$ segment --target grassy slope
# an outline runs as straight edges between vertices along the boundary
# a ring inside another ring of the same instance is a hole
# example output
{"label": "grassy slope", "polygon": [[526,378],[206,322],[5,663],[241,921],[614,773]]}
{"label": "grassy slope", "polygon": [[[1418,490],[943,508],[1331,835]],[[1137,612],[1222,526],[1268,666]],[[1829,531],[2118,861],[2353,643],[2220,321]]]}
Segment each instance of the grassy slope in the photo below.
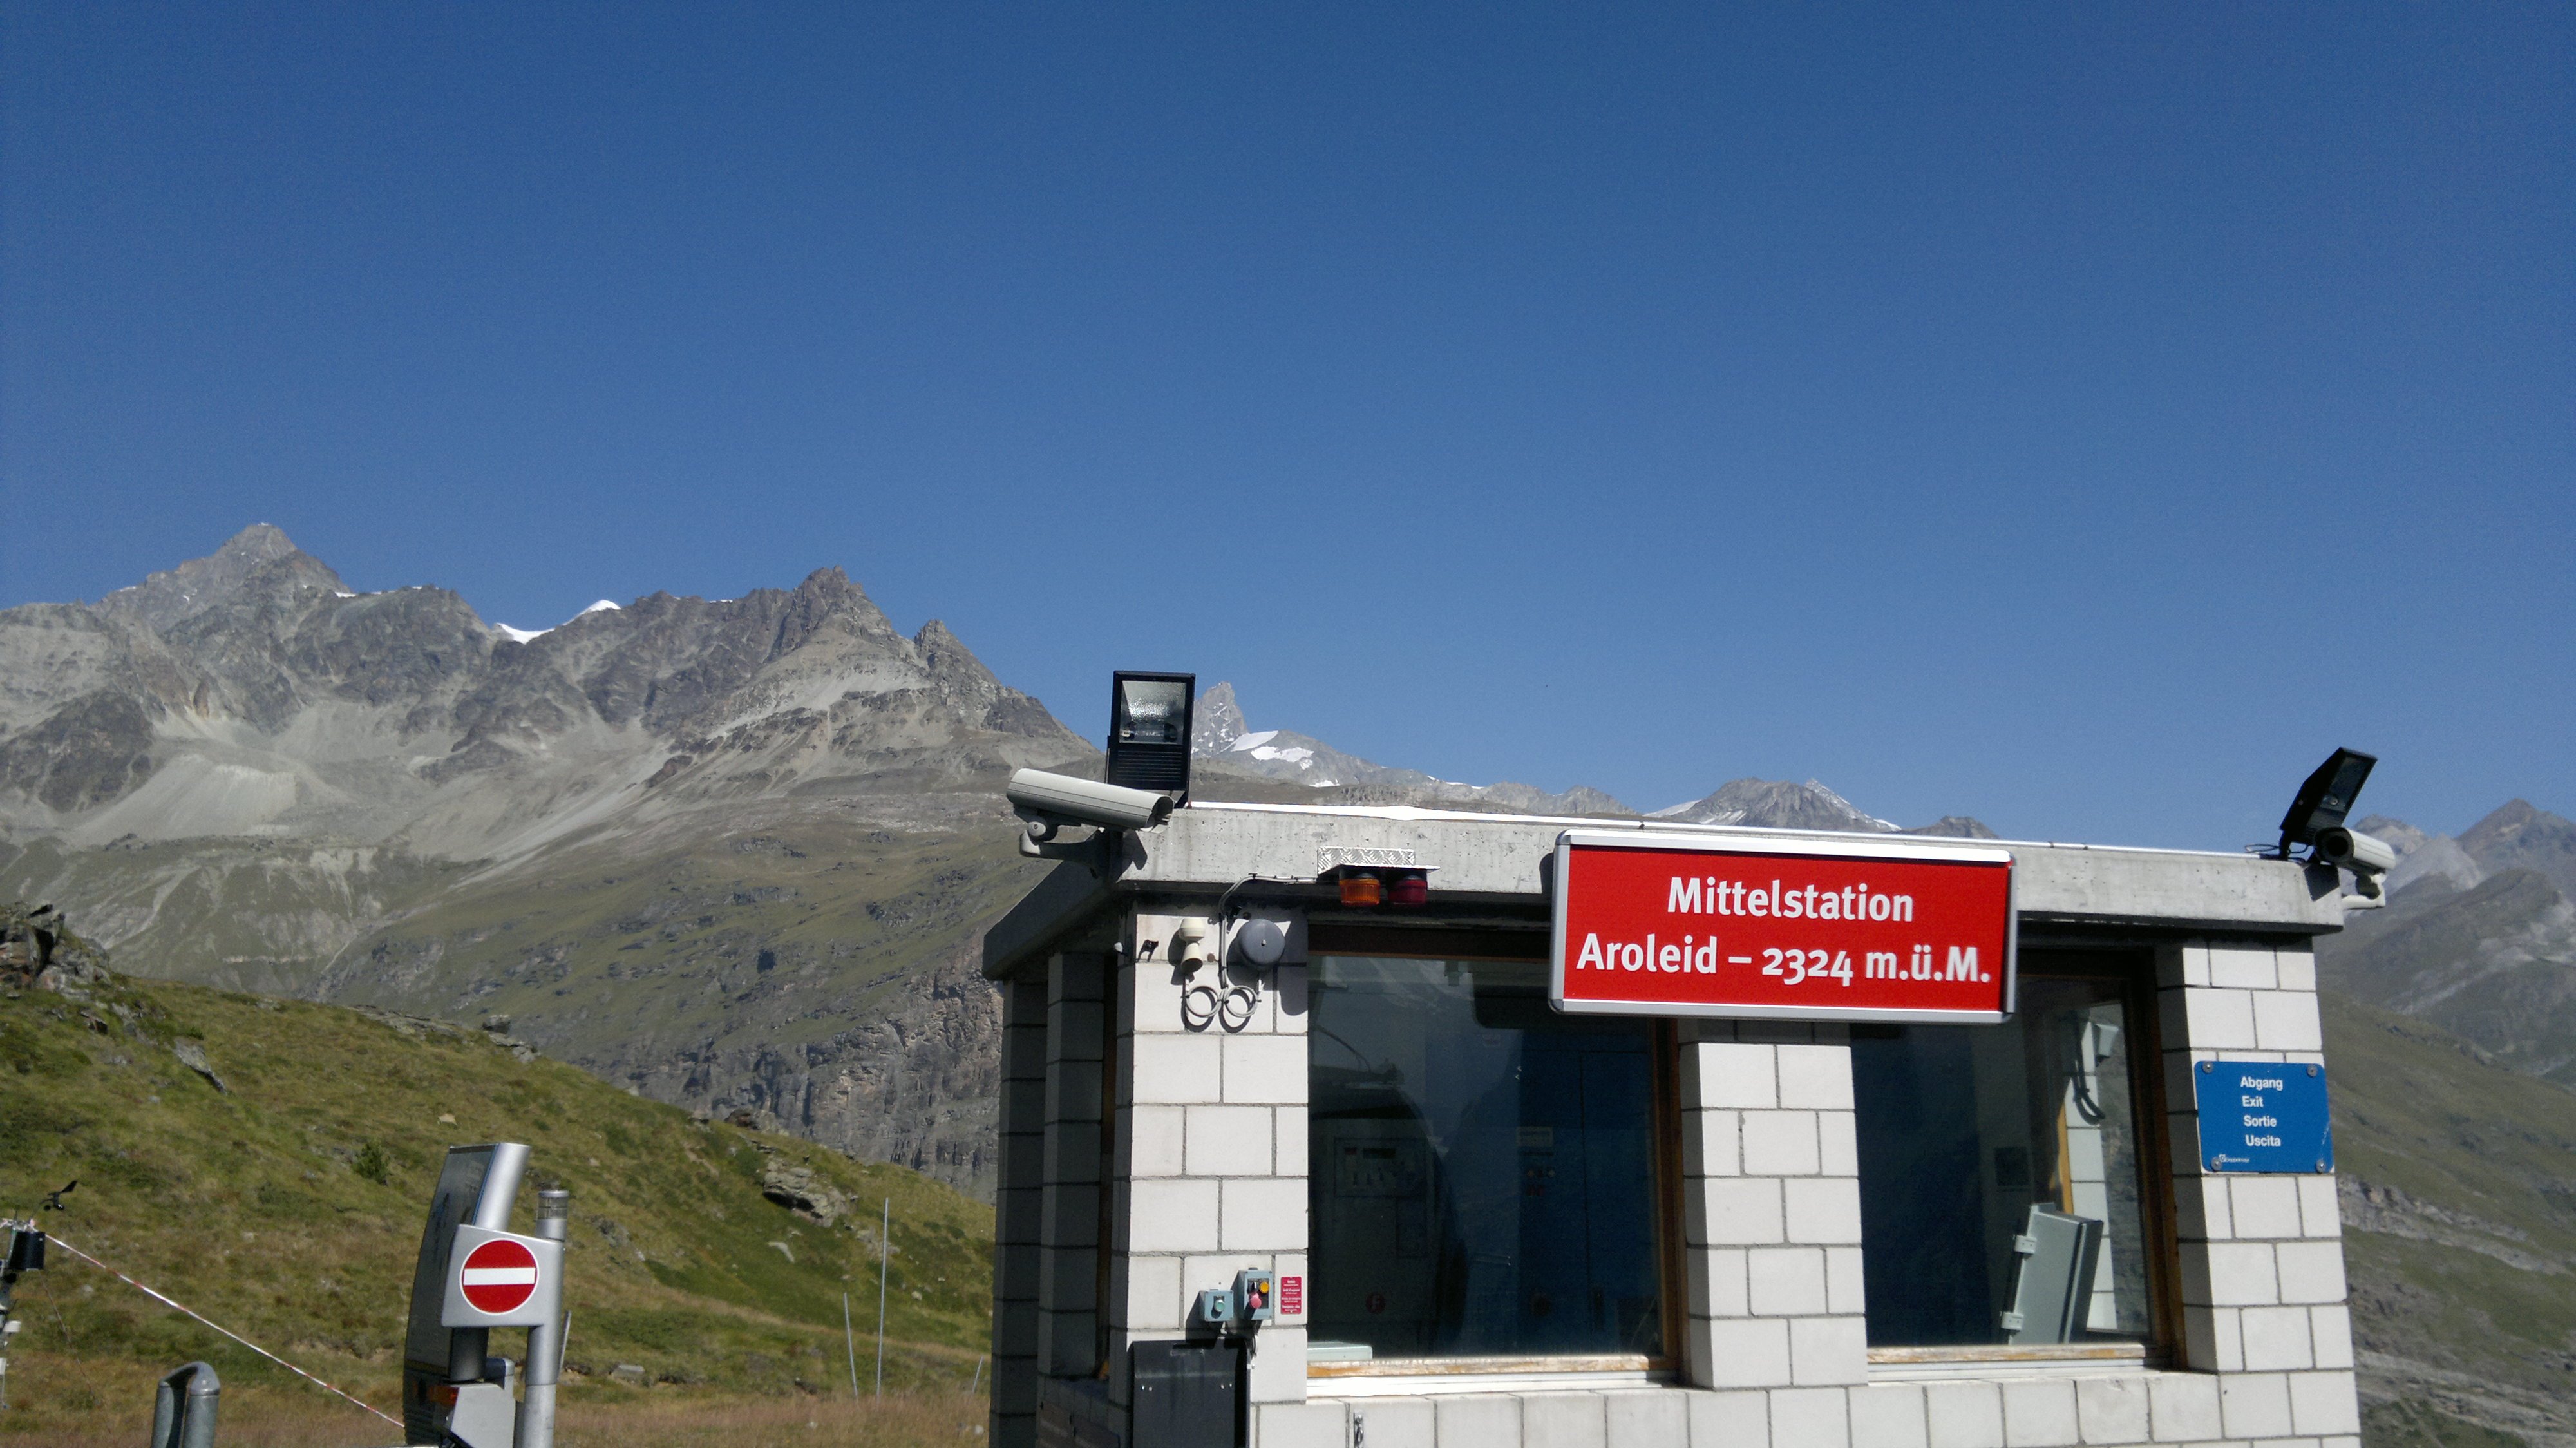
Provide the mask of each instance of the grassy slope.
{"label": "grassy slope", "polygon": [[957,949],[1024,892],[1041,869],[1021,860],[1004,832],[892,831],[818,807],[809,812],[774,809],[726,829],[721,821],[561,849],[508,874],[459,886],[369,938],[335,976],[335,997],[448,1012],[504,1011],[552,1052],[587,1061],[610,1059],[645,1040],[715,1041],[757,1020],[763,1041],[789,1047],[834,1034],[877,1003],[878,993]]}
{"label": "grassy slope", "polygon": [[231,988],[294,995],[370,921],[429,900],[467,875],[468,866],[407,855],[398,849],[258,838],[218,838],[168,842],[123,841],[92,849],[75,848],[47,836],[19,842],[0,841],[0,899],[57,902],[93,937],[166,976]]}
{"label": "grassy slope", "polygon": [[2576,1439],[2576,1092],[2509,1070],[2438,1028],[2329,993],[2323,999],[2334,1080],[2338,1173],[2347,1183],[2397,1189],[2415,1204],[2384,1212],[2346,1198],[2346,1245],[2364,1393],[2373,1402],[2372,1444],[2488,1442],[2457,1419],[2548,1441],[2553,1433]]}
{"label": "grassy slope", "polygon": [[[635,1393],[604,1380],[611,1365],[633,1362],[678,1390],[785,1393],[843,1387],[841,1293],[873,1312],[876,1203],[894,1201],[889,1376],[894,1384],[964,1382],[987,1337],[991,1211],[904,1168],[851,1161],[803,1142],[704,1124],[543,1057],[523,1065],[476,1033],[402,1030],[353,1011],[124,978],[86,1007],[40,990],[0,1001],[0,1212],[27,1214],[41,1192],[78,1177],[67,1212],[42,1214],[65,1239],[389,1409],[396,1403],[401,1322],[428,1188],[445,1144],[507,1138],[534,1144],[536,1177],[560,1179],[575,1193],[569,1295],[574,1398]],[[229,1383],[289,1382],[281,1372],[67,1255],[20,1286],[23,1317],[0,1434],[30,1442],[97,1411],[101,1383],[127,1385],[191,1357],[214,1361]],[[865,1207],[827,1228],[765,1200],[759,1187],[764,1144],[813,1170]],[[171,1043],[197,1039],[230,1092],[225,1095],[180,1064]],[[388,1159],[388,1183],[365,1181],[351,1166],[370,1142]],[[138,1400],[119,1385],[110,1409]]]}

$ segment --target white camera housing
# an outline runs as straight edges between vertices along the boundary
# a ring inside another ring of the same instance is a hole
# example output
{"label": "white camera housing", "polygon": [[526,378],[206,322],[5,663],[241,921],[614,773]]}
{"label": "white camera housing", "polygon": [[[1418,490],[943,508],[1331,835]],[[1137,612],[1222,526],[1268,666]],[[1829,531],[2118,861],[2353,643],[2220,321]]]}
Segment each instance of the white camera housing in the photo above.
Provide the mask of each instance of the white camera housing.
{"label": "white camera housing", "polygon": [[2315,856],[2318,861],[2351,872],[2361,900],[2375,905],[2383,899],[2382,876],[2395,866],[2398,857],[2393,847],[2378,839],[2342,826],[2335,826],[2319,831],[2316,837]]}
{"label": "white camera housing", "polygon": [[2341,826],[2318,831],[2316,842],[2318,859],[2358,874],[2382,874],[2393,868],[2398,858],[2394,848],[2378,839]]}
{"label": "white camera housing", "polygon": [[1005,793],[1018,812],[1032,822],[1032,838],[1045,838],[1057,826],[1068,824],[1132,830],[1151,828],[1167,819],[1174,805],[1170,795],[1022,767],[1012,774]]}

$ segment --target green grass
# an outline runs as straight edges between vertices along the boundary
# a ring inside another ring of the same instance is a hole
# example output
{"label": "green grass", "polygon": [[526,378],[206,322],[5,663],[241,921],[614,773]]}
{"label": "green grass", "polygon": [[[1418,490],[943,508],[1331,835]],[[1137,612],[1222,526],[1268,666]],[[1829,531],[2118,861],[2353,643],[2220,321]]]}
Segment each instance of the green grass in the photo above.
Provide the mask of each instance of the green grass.
{"label": "green grass", "polygon": [[[476,1031],[400,1029],[355,1011],[122,977],[86,1005],[39,990],[0,1000],[0,1214],[29,1215],[41,1194],[77,1177],[80,1186],[42,1224],[69,1242],[389,1409],[395,1403],[401,1324],[428,1190],[446,1145],[505,1138],[531,1142],[534,1179],[560,1181],[574,1193],[569,1279],[571,1395],[605,1401],[640,1391],[606,1381],[614,1364],[638,1364],[661,1386],[641,1392],[773,1395],[846,1391],[841,1294],[869,1326],[875,1310],[878,1203],[891,1198],[895,1225],[888,1288],[891,1387],[942,1391],[963,1385],[987,1342],[991,1209],[902,1167],[854,1161],[803,1141],[703,1123],[543,1057],[523,1065]],[[0,1437],[37,1442],[100,1407],[101,1382],[133,1383],[193,1357],[213,1361],[229,1383],[296,1393],[287,1375],[67,1254],[20,1283],[18,1337]],[[853,1200],[853,1212],[827,1227],[765,1199],[760,1188],[764,1147],[803,1165]],[[197,1039],[227,1092],[180,1065],[171,1044]]]}

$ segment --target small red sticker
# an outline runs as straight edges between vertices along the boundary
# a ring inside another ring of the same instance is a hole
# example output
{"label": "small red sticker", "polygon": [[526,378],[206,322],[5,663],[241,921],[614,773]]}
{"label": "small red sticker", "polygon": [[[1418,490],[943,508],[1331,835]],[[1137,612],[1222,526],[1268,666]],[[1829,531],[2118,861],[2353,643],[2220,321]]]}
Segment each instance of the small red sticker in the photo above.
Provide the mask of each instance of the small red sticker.
{"label": "small red sticker", "polygon": [[1298,1276],[1284,1276],[1279,1279],[1279,1312],[1285,1316],[1302,1316],[1302,1278]]}

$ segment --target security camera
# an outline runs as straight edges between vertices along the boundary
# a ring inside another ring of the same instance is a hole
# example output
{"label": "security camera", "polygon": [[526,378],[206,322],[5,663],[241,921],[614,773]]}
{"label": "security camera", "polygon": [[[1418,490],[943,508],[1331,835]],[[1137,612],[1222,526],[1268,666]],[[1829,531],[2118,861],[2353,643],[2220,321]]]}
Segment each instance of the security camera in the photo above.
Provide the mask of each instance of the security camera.
{"label": "security camera", "polygon": [[2380,840],[2345,827],[2337,826],[2320,831],[2317,838],[2317,856],[2323,861],[2360,874],[2383,874],[2395,866],[2398,857],[2393,847]]}
{"label": "security camera", "polygon": [[1073,824],[1103,828],[1144,829],[1163,823],[1174,806],[1170,795],[1025,768],[1014,771],[1006,790],[1007,798],[1030,824],[1031,839],[1046,840],[1060,825]]}
{"label": "security camera", "polygon": [[2342,826],[2336,826],[2318,831],[2314,853],[2319,861],[2352,872],[2359,892],[2366,898],[2377,900],[2382,892],[2379,878],[2395,866],[2398,857],[2395,850],[2385,842]]}

